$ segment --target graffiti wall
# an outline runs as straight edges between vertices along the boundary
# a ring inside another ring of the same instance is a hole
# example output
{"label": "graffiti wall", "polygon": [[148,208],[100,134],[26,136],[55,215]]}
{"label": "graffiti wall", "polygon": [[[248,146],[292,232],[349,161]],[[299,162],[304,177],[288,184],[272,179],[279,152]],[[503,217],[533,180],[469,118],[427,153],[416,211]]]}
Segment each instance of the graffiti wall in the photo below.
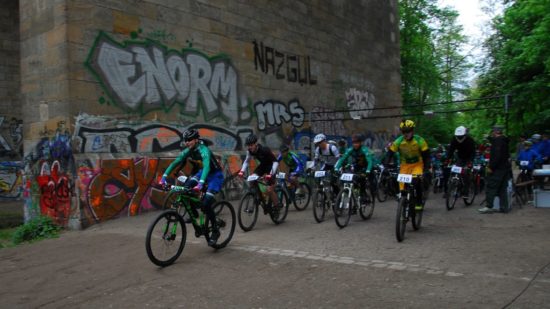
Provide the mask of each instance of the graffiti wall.
{"label": "graffiti wall", "polygon": [[22,144],[23,140],[22,129],[22,120],[13,117],[8,119],[4,116],[0,116],[0,158],[3,160],[9,160],[9,161],[22,159],[23,155],[23,151]]}
{"label": "graffiti wall", "polygon": [[19,199],[22,197],[23,187],[23,183],[22,176],[23,166],[22,162],[18,161],[2,161],[0,164],[0,200],[8,200]]}

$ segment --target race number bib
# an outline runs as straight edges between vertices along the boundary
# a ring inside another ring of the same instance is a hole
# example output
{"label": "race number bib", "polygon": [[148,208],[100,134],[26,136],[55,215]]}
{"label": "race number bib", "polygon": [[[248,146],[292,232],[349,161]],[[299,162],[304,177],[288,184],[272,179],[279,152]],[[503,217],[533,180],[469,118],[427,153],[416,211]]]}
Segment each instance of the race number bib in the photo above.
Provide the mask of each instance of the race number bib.
{"label": "race number bib", "polygon": [[177,180],[181,183],[185,183],[186,182],[188,178],[187,176],[182,175],[178,177],[177,176]]}
{"label": "race number bib", "polygon": [[251,175],[247,177],[247,181],[252,182],[250,181],[255,181],[259,179],[259,176],[257,175]]}
{"label": "race number bib", "polygon": [[318,178],[325,177],[326,172],[324,171],[316,171],[314,175],[315,178]]}
{"label": "race number bib", "polygon": [[278,172],[280,173],[277,173],[276,178],[279,179],[285,179],[286,175],[286,174],[282,172]]}
{"label": "race number bib", "polygon": [[481,169],[481,165],[475,165],[472,167],[476,170],[480,170]]}
{"label": "race number bib", "polygon": [[341,175],[340,180],[345,181],[352,181],[353,179],[354,174],[349,173],[345,173]]}
{"label": "race number bib", "polygon": [[520,166],[528,166],[529,165],[529,161],[520,161]]}
{"label": "race number bib", "polygon": [[410,174],[398,174],[397,181],[403,183],[412,183],[413,176]]}
{"label": "race number bib", "polygon": [[454,165],[453,165],[451,169],[451,172],[456,173],[461,173],[462,171],[462,167]]}

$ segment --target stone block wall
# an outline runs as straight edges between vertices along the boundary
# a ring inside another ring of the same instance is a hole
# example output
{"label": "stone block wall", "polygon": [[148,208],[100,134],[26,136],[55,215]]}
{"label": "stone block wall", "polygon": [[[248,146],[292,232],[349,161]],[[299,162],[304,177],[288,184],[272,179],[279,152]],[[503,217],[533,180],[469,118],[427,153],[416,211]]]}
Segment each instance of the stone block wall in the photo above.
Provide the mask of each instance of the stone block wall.
{"label": "stone block wall", "polygon": [[[306,157],[311,151],[311,138],[318,133],[325,133],[332,139],[348,139],[352,133],[363,133],[367,137],[366,144],[377,150],[394,137],[398,120],[379,116],[399,114],[401,105],[397,0],[326,1],[208,0],[121,0],[54,0],[50,1],[20,0],[21,22],[21,100],[23,107],[25,154],[30,165],[26,169],[31,180],[25,184],[29,207],[56,218],[59,224],[73,226],[72,222],[82,222],[86,225],[122,215],[134,215],[146,210],[161,207],[163,200],[150,185],[162,172],[158,167],[175,156],[181,148],[182,131],[195,127],[227,166],[238,165],[243,155],[243,141],[250,133],[257,133],[263,143],[277,149],[283,142]],[[393,105],[396,110],[375,110]]]}

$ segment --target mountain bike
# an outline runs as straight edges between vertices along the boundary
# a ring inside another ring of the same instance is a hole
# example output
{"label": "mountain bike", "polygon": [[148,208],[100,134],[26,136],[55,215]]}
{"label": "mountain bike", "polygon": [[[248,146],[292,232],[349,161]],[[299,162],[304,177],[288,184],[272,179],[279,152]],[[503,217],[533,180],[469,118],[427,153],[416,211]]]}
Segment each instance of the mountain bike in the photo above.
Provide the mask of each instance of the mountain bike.
{"label": "mountain bike", "polygon": [[471,176],[469,180],[470,182],[470,189],[467,196],[463,196],[464,184],[465,178],[467,173],[469,172],[467,167],[461,167],[454,164],[451,168],[451,173],[448,182],[448,193],[446,197],[446,206],[447,210],[452,210],[454,207],[458,198],[463,197],[463,200],[466,206],[468,206],[472,204],[474,200],[477,193],[475,188],[476,186]]}
{"label": "mountain bike", "polygon": [[[202,198],[204,194],[204,190],[198,193],[198,194],[191,189],[183,186],[171,185],[167,188],[174,197],[171,201],[171,207],[160,214],[150,223],[147,231],[145,245],[147,254],[151,262],[159,266],[164,267],[173,263],[181,254],[185,246],[187,234],[187,229],[182,215],[184,211],[188,212],[196,237],[204,236],[208,244],[213,230],[210,221],[206,217],[202,204]],[[215,244],[211,245],[214,249],[220,249],[225,247],[231,241],[235,228],[235,212],[232,205],[225,201],[217,201],[211,206],[216,214],[216,221],[220,234],[219,238]],[[180,176],[178,180],[185,184],[184,176]]]}
{"label": "mountain bike", "polygon": [[[370,192],[367,175],[348,173],[344,173],[339,177],[342,184],[340,191],[333,206],[333,211],[336,223],[338,227],[343,228],[348,225],[350,219],[352,214],[357,212],[358,207],[361,219],[366,220],[372,217],[375,205],[375,201]],[[364,190],[360,190],[362,181],[367,182],[364,186]]]}
{"label": "mountain bike", "polygon": [[331,171],[315,171],[314,176],[317,182],[317,185],[313,197],[313,212],[316,222],[320,223],[324,221],[327,211],[332,208],[332,206],[336,197],[331,182],[333,176]]}
{"label": "mountain bike", "polygon": [[289,181],[287,181],[286,173],[282,172],[278,172],[276,176],[277,181],[279,186],[285,190],[289,198],[292,202],[296,210],[301,211],[305,210],[309,204],[311,197],[311,190],[310,186],[306,183],[304,178],[300,177],[297,182],[298,184],[298,188],[289,188]]}
{"label": "mountain bike", "polygon": [[277,224],[284,222],[288,212],[289,198],[285,190],[278,184],[276,185],[274,189],[279,201],[279,205],[273,205],[266,191],[269,184],[266,183],[263,178],[253,174],[253,175],[248,176],[247,181],[249,185],[249,189],[242,198],[240,204],[238,211],[238,223],[242,230],[246,232],[252,230],[256,223],[260,206],[264,210],[264,214],[268,214],[273,222]]}
{"label": "mountain bike", "polygon": [[433,193],[436,194],[443,191],[443,185],[444,179],[443,170],[440,165],[439,167],[434,168],[433,190]]}
{"label": "mountain bike", "polygon": [[380,176],[379,174],[376,196],[379,202],[383,202],[387,200],[387,197],[392,197],[396,196],[399,192],[399,187],[397,181],[396,181],[398,173],[396,167],[391,165],[387,167],[382,166],[380,170]]}
{"label": "mountain bike", "polygon": [[[422,182],[422,174],[415,175],[407,174],[398,174],[398,182],[404,183],[404,189],[401,193],[398,201],[398,205],[396,215],[396,237],[399,242],[403,241],[405,237],[406,226],[408,221],[412,221],[412,225],[414,230],[420,229],[422,221],[423,210],[416,210],[415,207],[418,197],[418,193],[416,192],[417,182]],[[425,201],[421,201],[422,205],[426,202]]]}

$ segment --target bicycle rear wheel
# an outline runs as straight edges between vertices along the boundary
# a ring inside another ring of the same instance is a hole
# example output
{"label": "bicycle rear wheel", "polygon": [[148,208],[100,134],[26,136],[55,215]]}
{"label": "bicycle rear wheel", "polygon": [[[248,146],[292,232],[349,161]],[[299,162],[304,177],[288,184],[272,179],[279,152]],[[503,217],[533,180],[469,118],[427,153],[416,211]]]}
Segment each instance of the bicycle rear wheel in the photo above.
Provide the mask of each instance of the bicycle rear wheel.
{"label": "bicycle rear wheel", "polygon": [[348,189],[344,189],[340,191],[337,197],[336,202],[333,206],[333,213],[334,211],[336,225],[341,228],[343,228],[348,225],[351,216],[353,204],[353,199]]}
{"label": "bicycle rear wheel", "polygon": [[310,187],[307,183],[301,182],[298,184],[301,192],[299,193],[295,193],[294,195],[294,199],[293,203],[296,210],[301,211],[305,210],[309,204],[311,197],[311,189]]}
{"label": "bicycle rear wheel", "polygon": [[276,187],[275,190],[277,197],[279,201],[279,207],[276,206],[278,205],[272,205],[272,208],[270,213],[270,217],[272,221],[276,224],[280,224],[281,223],[285,220],[288,213],[289,202],[289,198],[285,190],[281,189],[283,188]]}
{"label": "bicycle rear wheel", "polygon": [[363,193],[365,195],[364,196],[360,203],[363,205],[359,205],[359,213],[363,220],[367,220],[371,218],[372,217],[375,205],[375,201],[368,189]]}
{"label": "bicycle rear wheel", "polygon": [[184,248],[186,241],[186,227],[182,217],[178,214],[176,210],[170,209],[163,212],[154,219],[149,226],[147,232],[145,245],[147,254],[152,263],[159,266],[164,267],[173,263],[181,254]]}
{"label": "bicycle rear wheel", "polygon": [[314,217],[317,223],[320,223],[324,221],[326,213],[326,203],[328,203],[327,198],[326,192],[317,190],[314,196],[313,201],[313,211]]}
{"label": "bicycle rear wheel", "polygon": [[383,176],[381,176],[382,178],[377,188],[376,194],[376,198],[377,198],[380,203],[381,201],[381,203],[386,201],[388,196],[388,181],[387,177]]}
{"label": "bicycle rear wheel", "polygon": [[[229,202],[225,201],[221,201],[216,203],[212,206],[214,211],[216,214],[216,221],[220,234],[216,244],[212,245],[213,248],[218,249],[224,248],[231,240],[234,233],[236,222],[235,224],[236,218],[235,211],[233,207]],[[206,232],[207,230],[206,238],[207,242],[209,242],[212,231],[210,220],[207,220],[206,225]]]}
{"label": "bicycle rear wheel", "polygon": [[396,237],[398,242],[402,242],[404,240],[405,236],[406,225],[408,220],[407,215],[409,205],[406,199],[402,197],[399,201],[398,204],[396,215]]}
{"label": "bicycle rear wheel", "polygon": [[256,202],[255,195],[251,192],[245,194],[241,200],[240,205],[238,211],[238,223],[241,229],[246,232],[250,231],[254,226],[257,220],[258,216],[258,206]]}

